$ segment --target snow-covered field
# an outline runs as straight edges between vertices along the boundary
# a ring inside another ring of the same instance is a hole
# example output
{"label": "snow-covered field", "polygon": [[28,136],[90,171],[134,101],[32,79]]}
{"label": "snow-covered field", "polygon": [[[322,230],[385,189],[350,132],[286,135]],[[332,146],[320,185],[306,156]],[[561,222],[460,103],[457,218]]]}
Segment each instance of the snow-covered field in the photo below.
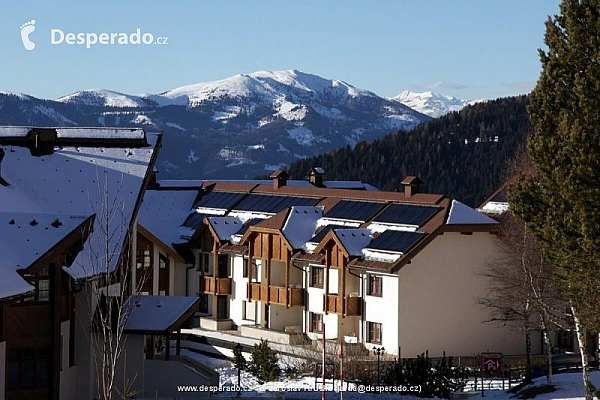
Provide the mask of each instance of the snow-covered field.
{"label": "snow-covered field", "polygon": [[[320,385],[320,379],[316,381],[314,377],[301,377],[294,379],[289,379],[283,376],[280,381],[274,382],[262,383],[247,371],[241,371],[240,377],[241,397],[289,398],[293,399],[317,399],[321,398]],[[555,375],[554,380],[556,391],[537,395],[535,399],[545,400],[550,399],[584,399],[584,390],[580,371]],[[182,354],[195,359],[216,369],[220,375],[220,387],[235,387],[237,383],[237,370],[231,362],[209,357],[186,350]],[[380,400],[397,399],[415,400],[419,398],[408,393],[389,393],[384,392],[377,395],[366,392],[368,388],[360,387],[354,384],[344,384],[343,398],[350,400],[369,398],[375,397]],[[493,390],[486,390],[483,397],[479,394],[471,399],[506,399],[515,398],[513,393],[509,393],[505,390],[497,389]],[[340,382],[328,380],[326,384],[326,398],[335,399],[340,398]],[[546,377],[536,378],[527,388],[546,385]],[[592,382],[600,388],[600,371],[592,371]],[[233,392],[227,391],[215,395],[215,397],[231,397]]]}

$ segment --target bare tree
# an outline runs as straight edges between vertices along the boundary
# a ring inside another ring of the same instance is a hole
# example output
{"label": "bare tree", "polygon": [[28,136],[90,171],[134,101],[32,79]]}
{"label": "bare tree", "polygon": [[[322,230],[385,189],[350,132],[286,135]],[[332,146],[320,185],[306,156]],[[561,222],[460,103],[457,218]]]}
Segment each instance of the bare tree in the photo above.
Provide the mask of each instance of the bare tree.
{"label": "bare tree", "polygon": [[526,340],[527,369],[526,380],[531,380],[531,333],[535,330],[541,330],[547,352],[548,374],[548,384],[552,384],[552,343],[549,332],[554,329],[564,329],[570,320],[565,311],[568,302],[563,300],[557,280],[556,269],[544,259],[541,248],[525,225],[507,213],[501,220],[501,228],[499,233],[500,251],[499,257],[489,262],[481,273],[489,282],[487,295],[479,302],[490,310],[490,317],[488,321],[501,321],[524,333]]}
{"label": "bare tree", "polygon": [[[104,400],[111,400],[114,393],[132,392],[132,379],[127,378],[125,347],[127,338],[124,332],[126,323],[136,303],[136,295],[147,278],[147,274],[137,278],[137,283],[131,280],[132,269],[131,264],[132,236],[126,211],[125,190],[123,176],[117,182],[109,182],[108,175],[105,170],[103,179],[97,179],[99,202],[89,198],[96,215],[96,222],[88,239],[88,249],[87,265],[83,266],[87,276],[94,277],[85,283],[88,293],[86,309],[77,311],[78,317],[81,321],[91,321],[89,339],[92,349],[95,366],[98,397]],[[119,390],[114,386],[120,359],[122,364],[125,387]],[[109,183],[117,185],[113,190],[109,190]]]}

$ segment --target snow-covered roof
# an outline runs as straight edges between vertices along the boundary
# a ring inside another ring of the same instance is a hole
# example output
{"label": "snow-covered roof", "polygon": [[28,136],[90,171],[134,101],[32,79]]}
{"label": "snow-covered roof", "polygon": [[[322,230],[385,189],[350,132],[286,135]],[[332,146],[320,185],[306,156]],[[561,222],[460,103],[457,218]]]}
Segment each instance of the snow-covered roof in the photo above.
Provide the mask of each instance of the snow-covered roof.
{"label": "snow-covered roof", "polygon": [[379,189],[369,184],[364,183],[360,181],[324,181],[323,186],[327,188],[338,189],[361,189],[372,191],[378,191]]}
{"label": "snow-covered roof", "polygon": [[229,216],[227,217],[208,217],[208,220],[211,226],[219,238],[219,240],[230,241],[234,241],[233,235],[235,235],[242,227],[244,223],[241,219],[234,217]]}
{"label": "snow-covered roof", "polygon": [[203,186],[204,181],[200,180],[158,180],[157,183],[159,187],[164,188],[199,188]]}
{"label": "snow-covered roof", "polygon": [[30,128],[28,127],[16,126],[6,126],[0,128],[0,137],[26,137],[30,130]]}
{"label": "snow-covered roof", "polygon": [[342,244],[350,256],[363,256],[363,249],[371,242],[372,236],[370,229],[334,229],[335,234]]}
{"label": "snow-covered roof", "polygon": [[194,232],[194,230],[182,225],[190,213],[195,200],[198,195],[198,190],[147,190],[144,195],[143,201],[138,214],[138,223],[168,246],[187,242]]}
{"label": "snow-covered roof", "polygon": [[[0,211],[0,271],[0,298],[7,298],[25,294],[33,290],[33,287],[22,278],[17,271],[24,270],[33,264],[83,223],[88,218],[84,216],[71,216],[63,214],[47,214]],[[7,204],[3,203],[0,208],[4,208]]]}
{"label": "snow-covered roof", "polygon": [[477,211],[490,214],[502,214],[510,210],[509,203],[507,202],[495,202],[489,201],[482,207],[477,209]]}
{"label": "snow-covered roof", "polygon": [[175,324],[190,311],[195,306],[199,303],[199,297],[169,296],[149,296],[142,295],[129,297],[129,301],[134,303],[125,324],[124,332],[164,332],[171,329],[176,329]]}
{"label": "snow-covered roof", "polygon": [[452,203],[446,224],[451,225],[494,224],[498,224],[495,220],[456,200],[452,200]]}
{"label": "snow-covered roof", "polygon": [[293,206],[291,208],[286,221],[282,230],[282,232],[294,249],[306,249],[306,243],[315,235],[318,220],[322,217],[323,213],[324,207],[305,206]]}
{"label": "snow-covered roof", "polygon": [[[63,146],[54,148],[52,154],[33,156],[29,148],[12,145],[0,145],[6,152],[1,164],[1,176],[9,185],[0,187],[0,199],[1,209],[8,212],[21,212],[75,215],[87,215],[96,214],[94,229],[72,266],[65,270],[75,278],[86,278],[96,275],[98,271],[93,261],[98,259],[92,250],[105,248],[105,240],[102,235],[101,215],[103,203],[115,204],[112,208],[112,217],[109,228],[111,236],[108,246],[111,255],[120,254],[145,178],[149,173],[149,167],[154,159],[154,151],[161,135],[154,134],[146,135],[147,145],[143,147],[126,147],[114,146],[114,142],[107,146],[85,147]],[[111,270],[116,264],[118,257],[112,257]],[[0,128],[0,132],[5,132],[7,128]]]}
{"label": "snow-covered roof", "polygon": [[142,139],[145,137],[145,133],[143,129],[135,128],[130,129],[126,128],[77,128],[68,127],[64,128],[55,128],[58,138],[96,139]]}

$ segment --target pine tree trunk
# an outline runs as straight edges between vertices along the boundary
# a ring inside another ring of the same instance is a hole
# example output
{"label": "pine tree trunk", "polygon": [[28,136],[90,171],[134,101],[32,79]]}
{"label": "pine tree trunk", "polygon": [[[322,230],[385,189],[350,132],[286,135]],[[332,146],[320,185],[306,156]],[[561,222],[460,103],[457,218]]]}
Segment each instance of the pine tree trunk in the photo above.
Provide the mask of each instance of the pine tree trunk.
{"label": "pine tree trunk", "polygon": [[573,317],[582,363],[583,381],[585,389],[585,400],[593,400],[595,389],[591,381],[590,375],[590,371],[587,353],[586,342],[585,333],[586,335],[585,328],[581,324],[578,316],[577,311],[573,305],[571,305],[571,309]]}

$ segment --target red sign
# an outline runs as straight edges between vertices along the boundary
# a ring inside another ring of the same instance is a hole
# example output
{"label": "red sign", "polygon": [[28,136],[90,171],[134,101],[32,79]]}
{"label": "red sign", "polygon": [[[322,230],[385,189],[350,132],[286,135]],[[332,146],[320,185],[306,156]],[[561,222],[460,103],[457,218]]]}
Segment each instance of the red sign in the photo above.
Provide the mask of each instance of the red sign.
{"label": "red sign", "polygon": [[483,369],[485,373],[494,374],[500,374],[502,371],[502,356],[484,356],[483,359]]}

